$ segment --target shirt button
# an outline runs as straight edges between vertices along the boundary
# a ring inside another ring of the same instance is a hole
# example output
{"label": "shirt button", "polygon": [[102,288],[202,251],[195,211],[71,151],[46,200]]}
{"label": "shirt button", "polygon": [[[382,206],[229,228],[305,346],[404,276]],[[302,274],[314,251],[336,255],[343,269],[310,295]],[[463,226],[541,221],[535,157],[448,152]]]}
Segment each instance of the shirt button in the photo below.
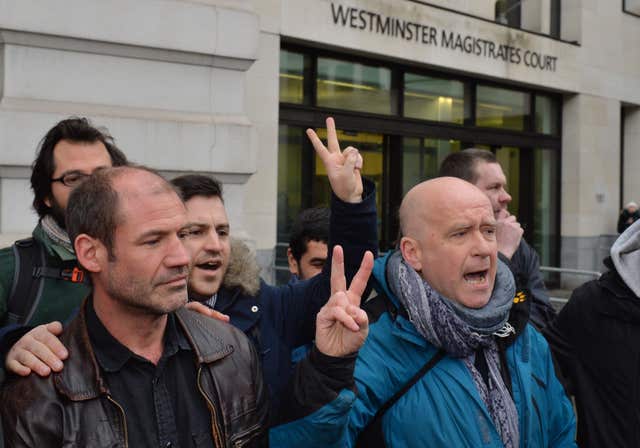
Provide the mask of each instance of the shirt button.
{"label": "shirt button", "polygon": [[255,305],[251,307],[251,311],[254,313],[256,313],[258,310],[259,309],[258,306]]}

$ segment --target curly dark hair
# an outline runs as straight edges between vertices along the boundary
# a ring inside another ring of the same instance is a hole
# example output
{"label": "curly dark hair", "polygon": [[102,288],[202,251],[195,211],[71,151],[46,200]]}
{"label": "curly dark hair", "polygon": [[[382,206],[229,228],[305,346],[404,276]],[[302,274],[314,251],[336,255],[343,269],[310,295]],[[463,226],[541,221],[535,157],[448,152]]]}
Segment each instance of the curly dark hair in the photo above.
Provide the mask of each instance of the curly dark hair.
{"label": "curly dark hair", "polygon": [[31,186],[34,193],[33,207],[41,218],[50,213],[51,209],[44,201],[51,196],[51,177],[55,171],[54,156],[54,148],[62,140],[81,143],[91,143],[102,142],[110,156],[113,166],[127,165],[127,158],[116,146],[113,138],[106,129],[94,127],[87,118],[77,117],[71,117],[61,121],[48,131],[40,143],[38,153],[32,165]]}

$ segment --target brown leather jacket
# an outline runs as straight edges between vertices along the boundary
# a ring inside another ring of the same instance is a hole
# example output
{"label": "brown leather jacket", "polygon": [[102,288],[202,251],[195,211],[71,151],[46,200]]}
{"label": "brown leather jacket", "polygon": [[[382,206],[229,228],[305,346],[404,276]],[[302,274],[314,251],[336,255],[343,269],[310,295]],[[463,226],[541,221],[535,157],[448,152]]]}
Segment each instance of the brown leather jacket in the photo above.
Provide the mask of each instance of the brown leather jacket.
{"label": "brown leather jacket", "polygon": [[[34,375],[9,381],[3,391],[0,400],[7,447],[127,447],[127,427],[123,408],[111,397],[108,388],[101,375],[88,336],[83,305],[81,312],[64,331],[60,341],[69,349],[69,357],[62,371],[43,379]],[[181,308],[175,314],[197,356],[198,370],[197,377],[198,387],[208,405],[211,415],[211,430],[216,447],[238,447],[253,446],[266,436],[268,411],[267,392],[263,382],[257,354],[253,346],[243,333],[229,325]]]}

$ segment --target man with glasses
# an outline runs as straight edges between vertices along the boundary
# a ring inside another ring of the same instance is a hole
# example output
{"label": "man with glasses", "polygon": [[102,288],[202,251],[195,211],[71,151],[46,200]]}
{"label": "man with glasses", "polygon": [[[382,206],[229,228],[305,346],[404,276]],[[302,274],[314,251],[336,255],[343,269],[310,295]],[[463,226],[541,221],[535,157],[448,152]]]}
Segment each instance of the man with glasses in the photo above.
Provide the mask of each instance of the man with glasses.
{"label": "man with glasses", "polygon": [[[30,238],[16,241],[12,247],[0,250],[0,338],[2,342],[0,351],[4,355],[13,342],[24,332],[24,325],[33,326],[54,321],[62,315],[70,315],[89,292],[88,280],[79,266],[65,227],[65,212],[71,191],[97,169],[127,164],[126,156],[115,146],[112,136],[95,127],[85,118],[74,117],[60,121],[43,138],[36,158],[32,166],[31,184],[34,194],[33,206],[40,219]],[[52,323],[49,330],[58,335],[61,330],[59,323]]]}

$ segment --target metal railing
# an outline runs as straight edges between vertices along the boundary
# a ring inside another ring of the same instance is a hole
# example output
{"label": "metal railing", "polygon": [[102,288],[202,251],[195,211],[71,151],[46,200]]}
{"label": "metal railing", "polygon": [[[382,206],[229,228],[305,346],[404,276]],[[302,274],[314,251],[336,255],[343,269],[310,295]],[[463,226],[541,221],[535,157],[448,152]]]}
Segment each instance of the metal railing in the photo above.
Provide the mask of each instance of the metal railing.
{"label": "metal railing", "polygon": [[577,269],[565,268],[561,268],[546,266],[540,266],[540,271],[547,272],[553,272],[570,274],[575,275],[590,276],[595,278],[599,278],[602,273],[598,271],[585,270]]}
{"label": "metal railing", "polygon": [[[589,277],[592,279],[598,279],[602,274],[601,272],[597,271],[578,269],[567,268],[546,266],[540,266],[540,271],[544,272],[548,272],[580,276]],[[557,297],[550,295],[550,299],[551,303],[555,306],[557,310],[563,306],[568,302],[568,298],[564,297]]]}

